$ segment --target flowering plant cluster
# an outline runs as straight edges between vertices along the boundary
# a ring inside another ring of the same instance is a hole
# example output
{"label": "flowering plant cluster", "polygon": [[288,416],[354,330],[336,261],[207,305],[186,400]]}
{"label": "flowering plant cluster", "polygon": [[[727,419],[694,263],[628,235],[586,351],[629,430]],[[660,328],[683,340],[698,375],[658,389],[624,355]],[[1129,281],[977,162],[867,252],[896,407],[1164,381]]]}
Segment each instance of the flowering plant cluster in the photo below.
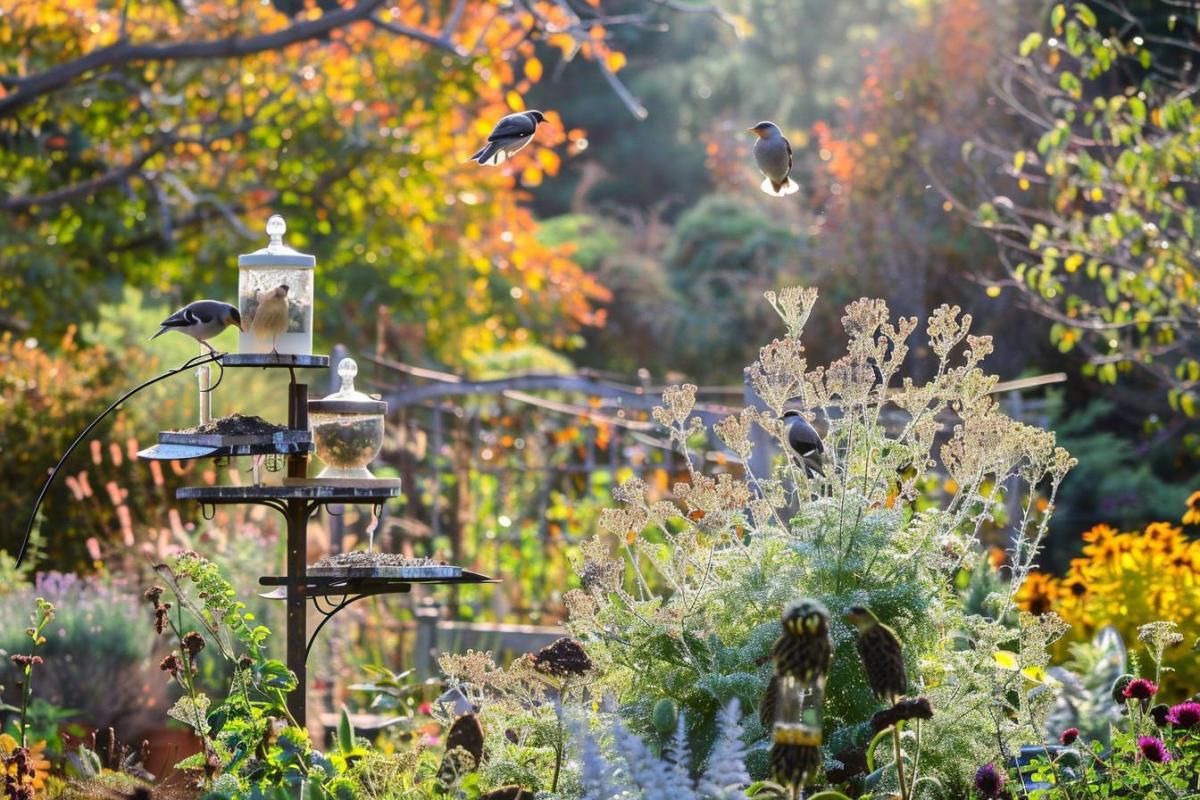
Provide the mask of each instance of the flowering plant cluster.
{"label": "flowering plant cluster", "polygon": [[[1102,524],[1084,533],[1083,557],[1073,559],[1067,572],[1062,578],[1032,571],[1021,587],[1016,599],[1022,608],[1037,615],[1052,611],[1072,626],[1064,642],[1088,640],[1104,626],[1113,626],[1128,642],[1139,636],[1139,625],[1146,620],[1175,620],[1179,627],[1157,656],[1170,671],[1163,676],[1168,685],[1181,691],[1200,684],[1200,665],[1188,646],[1200,639],[1200,562],[1200,540],[1189,538],[1179,526],[1157,521],[1138,531],[1121,532]],[[1200,491],[1191,496],[1183,518],[1185,526],[1200,522]]]}
{"label": "flowering plant cluster", "polygon": [[1152,679],[1125,675],[1112,686],[1112,698],[1122,706],[1126,720],[1112,736],[1111,748],[1098,740],[1086,740],[1075,727],[1063,730],[1059,736],[1060,747],[1043,747],[1023,768],[1005,771],[992,762],[979,768],[974,780],[976,796],[984,798],[1013,798],[1024,795],[1053,800],[1090,797],[1193,798],[1200,789],[1200,703],[1190,699],[1171,705],[1158,702],[1159,687]]}

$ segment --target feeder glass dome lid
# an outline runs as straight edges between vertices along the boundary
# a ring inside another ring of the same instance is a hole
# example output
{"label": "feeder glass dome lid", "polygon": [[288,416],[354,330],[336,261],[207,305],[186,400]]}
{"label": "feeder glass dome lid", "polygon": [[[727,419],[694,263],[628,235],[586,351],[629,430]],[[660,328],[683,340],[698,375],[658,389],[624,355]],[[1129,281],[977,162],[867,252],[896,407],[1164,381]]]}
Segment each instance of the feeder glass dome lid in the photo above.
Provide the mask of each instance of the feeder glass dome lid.
{"label": "feeder glass dome lid", "polygon": [[338,364],[338,373],[342,381],[341,389],[323,399],[308,401],[309,426],[312,433],[317,456],[327,466],[318,479],[371,479],[375,477],[365,468],[378,454],[384,442],[384,420],[388,403],[373,398],[354,389],[354,379],[358,370],[355,360],[346,357]]}
{"label": "feeder glass dome lid", "polygon": [[312,351],[314,278],[315,256],[296,251],[282,242],[287,227],[283,216],[273,214],[267,222],[268,245],[252,253],[239,255],[239,307],[244,329],[239,338],[239,352],[244,353],[270,353],[310,355]]}

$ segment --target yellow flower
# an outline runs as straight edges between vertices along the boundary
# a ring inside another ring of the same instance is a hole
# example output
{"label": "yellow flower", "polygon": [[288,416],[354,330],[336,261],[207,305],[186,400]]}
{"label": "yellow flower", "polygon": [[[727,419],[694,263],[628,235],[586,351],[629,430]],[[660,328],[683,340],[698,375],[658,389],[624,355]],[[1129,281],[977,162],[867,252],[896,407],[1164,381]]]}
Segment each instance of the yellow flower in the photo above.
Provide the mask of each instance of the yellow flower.
{"label": "yellow flower", "polygon": [[1018,591],[1016,598],[1019,605],[1024,609],[1036,615],[1044,614],[1053,609],[1055,600],[1059,597],[1060,593],[1057,580],[1051,576],[1036,572],[1032,572],[1028,575]]}
{"label": "yellow flower", "polygon": [[1186,502],[1187,508],[1182,518],[1183,525],[1193,525],[1200,524],[1200,491],[1194,491],[1188,498]]}

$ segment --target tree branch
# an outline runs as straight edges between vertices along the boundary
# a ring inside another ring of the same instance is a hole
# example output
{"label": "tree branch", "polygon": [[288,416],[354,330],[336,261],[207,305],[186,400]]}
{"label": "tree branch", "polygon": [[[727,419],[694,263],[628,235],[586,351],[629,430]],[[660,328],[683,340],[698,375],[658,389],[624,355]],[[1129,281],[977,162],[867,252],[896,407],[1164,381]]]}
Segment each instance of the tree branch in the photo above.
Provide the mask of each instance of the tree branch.
{"label": "tree branch", "polygon": [[163,150],[165,143],[159,142],[141,153],[127,164],[113,169],[94,178],[43,194],[11,197],[0,200],[0,210],[12,212],[24,211],[36,206],[56,206],[82,196],[86,196],[108,186],[120,183],[137,174],[148,160]]}
{"label": "tree branch", "polygon": [[[368,19],[385,0],[360,0],[355,6],[325,14],[314,20],[305,20],[282,30],[251,37],[231,37],[210,40],[137,44],[123,40],[37,74],[20,78],[16,91],[0,99],[0,117],[9,115],[41,96],[58,91],[89,72],[99,69],[116,67],[136,62],[177,61],[240,57],[282,48],[295,43],[317,38],[357,21]],[[438,39],[397,25],[396,33],[436,44]]]}

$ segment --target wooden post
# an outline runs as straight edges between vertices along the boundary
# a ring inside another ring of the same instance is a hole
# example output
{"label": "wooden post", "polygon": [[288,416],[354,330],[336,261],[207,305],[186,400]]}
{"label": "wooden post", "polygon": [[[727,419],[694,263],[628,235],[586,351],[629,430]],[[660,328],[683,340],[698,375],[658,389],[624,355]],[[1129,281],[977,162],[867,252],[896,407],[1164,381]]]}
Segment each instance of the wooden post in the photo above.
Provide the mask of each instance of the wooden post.
{"label": "wooden post", "polygon": [[[288,499],[286,515],[287,541],[286,565],[287,587],[286,612],[286,663],[297,679],[297,687],[287,698],[288,709],[299,727],[306,727],[306,672],[307,600],[306,592],[308,501],[300,499]],[[296,430],[307,429],[307,385],[293,382],[289,388],[289,428]],[[288,455],[288,478],[307,478],[307,452]]]}

